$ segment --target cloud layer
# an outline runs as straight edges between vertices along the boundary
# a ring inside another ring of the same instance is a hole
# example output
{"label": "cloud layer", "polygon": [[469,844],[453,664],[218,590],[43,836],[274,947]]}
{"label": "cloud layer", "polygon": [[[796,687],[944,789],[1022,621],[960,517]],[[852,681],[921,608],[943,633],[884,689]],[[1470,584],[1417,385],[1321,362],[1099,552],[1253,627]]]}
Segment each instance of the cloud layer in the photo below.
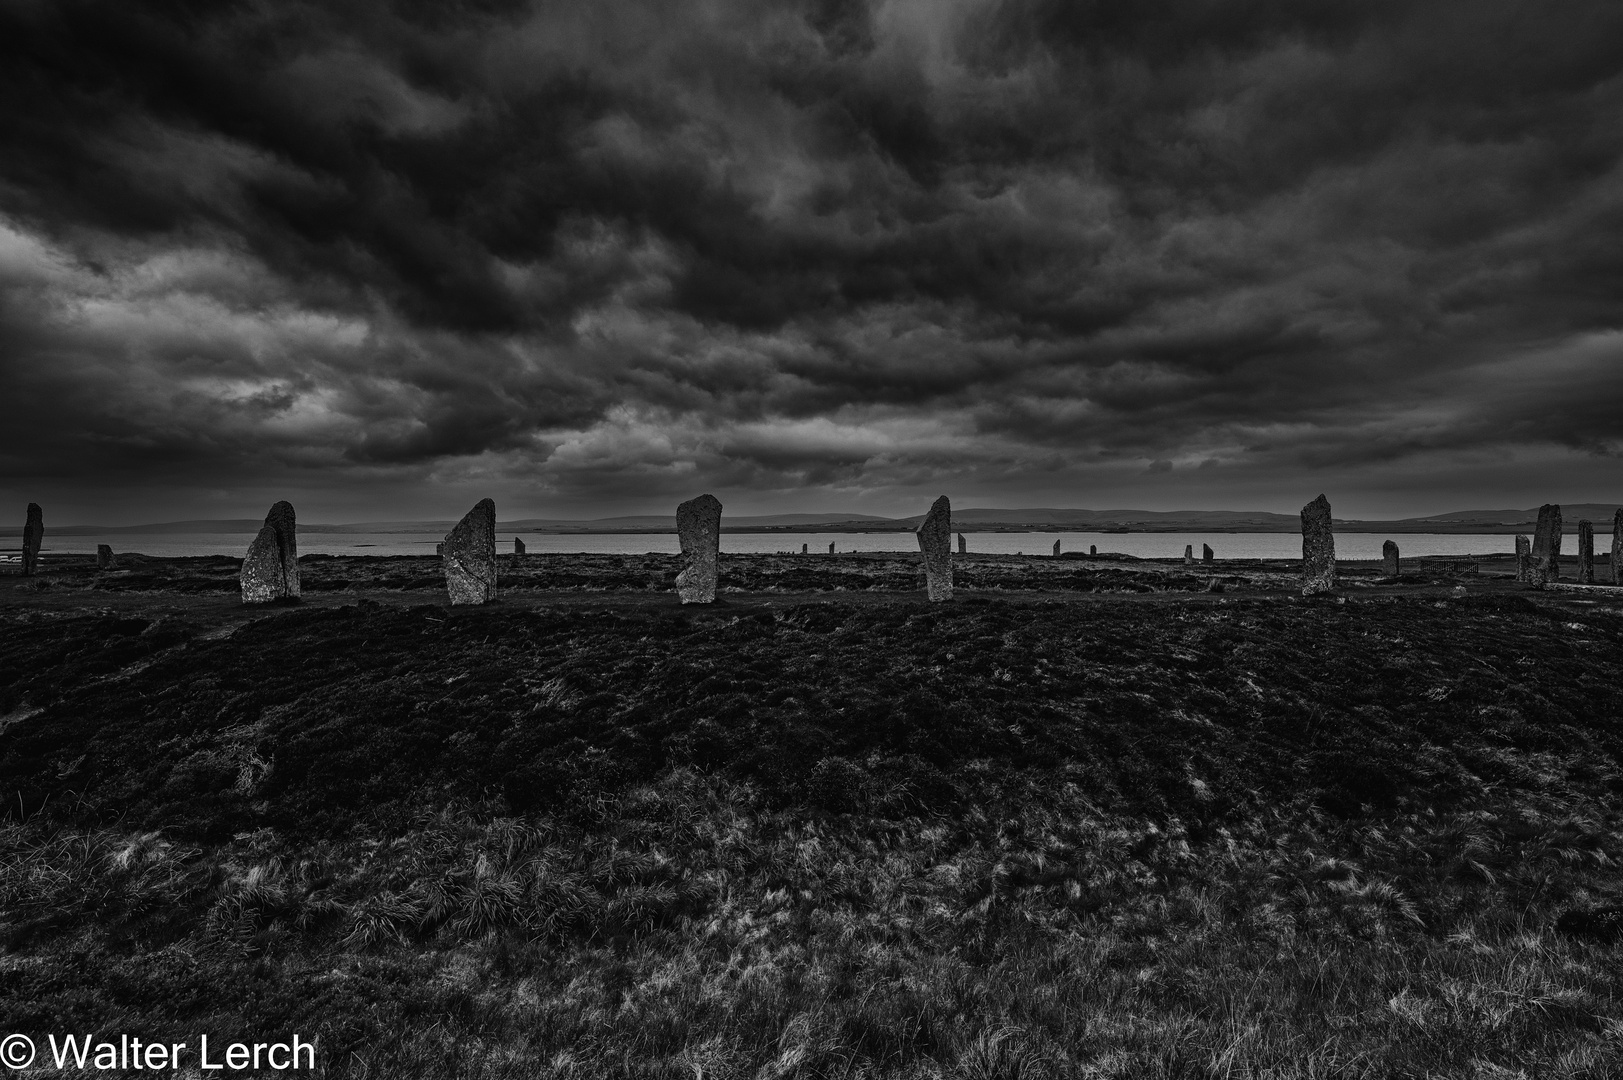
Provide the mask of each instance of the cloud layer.
{"label": "cloud layer", "polygon": [[608,513],[667,504],[705,488],[763,510],[811,504],[905,511],[937,489],[984,501],[1292,506],[1339,484],[1366,512],[1623,495],[1610,477],[1623,444],[1623,127],[1623,8],[1606,0],[1388,2],[1152,0],[757,0],[396,3],[0,1],[0,443],[0,492],[93,501],[113,491],[179,512],[288,489],[378,512],[412,513],[417,499],[471,502],[480,484],[526,512]]}

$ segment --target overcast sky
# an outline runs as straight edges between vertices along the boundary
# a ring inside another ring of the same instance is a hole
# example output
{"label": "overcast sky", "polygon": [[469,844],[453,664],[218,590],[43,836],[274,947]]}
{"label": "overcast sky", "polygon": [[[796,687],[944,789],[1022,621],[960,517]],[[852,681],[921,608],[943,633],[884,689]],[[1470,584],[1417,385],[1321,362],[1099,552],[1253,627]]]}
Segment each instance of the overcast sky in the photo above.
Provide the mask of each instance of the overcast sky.
{"label": "overcast sky", "polygon": [[0,499],[42,502],[57,523],[259,515],[273,498],[292,498],[306,521],[453,516],[488,494],[503,518],[661,512],[705,490],[738,513],[817,509],[919,514],[942,492],[959,506],[1295,509],[1322,491],[1347,518],[1623,498],[1623,10],[1617,0],[985,0],[291,2],[0,0]]}

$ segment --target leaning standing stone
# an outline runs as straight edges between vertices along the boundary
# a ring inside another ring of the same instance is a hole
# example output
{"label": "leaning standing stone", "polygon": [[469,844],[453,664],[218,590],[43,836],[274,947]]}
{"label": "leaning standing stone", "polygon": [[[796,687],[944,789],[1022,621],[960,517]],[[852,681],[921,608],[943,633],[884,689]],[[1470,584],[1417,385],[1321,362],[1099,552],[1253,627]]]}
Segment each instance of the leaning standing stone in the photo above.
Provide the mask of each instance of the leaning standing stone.
{"label": "leaning standing stone", "polygon": [[1579,563],[1578,580],[1580,584],[1590,585],[1594,584],[1594,546],[1593,523],[1588,520],[1580,520],[1578,526]]}
{"label": "leaning standing stone", "polygon": [[705,494],[678,505],[676,516],[680,547],[684,567],[676,576],[676,586],[682,603],[712,603],[715,599],[718,574],[720,522],[723,506],[713,495]]}
{"label": "leaning standing stone", "polygon": [[916,534],[923,556],[926,574],[927,597],[931,602],[951,600],[952,588],[950,500],[942,495],[932,505]]}
{"label": "leaning standing stone", "polygon": [[1532,550],[1530,583],[1540,589],[1547,583],[1559,579],[1559,561],[1562,538],[1562,519],[1559,504],[1544,504],[1540,509]]}
{"label": "leaning standing stone", "polygon": [[1386,540],[1383,544],[1383,553],[1384,569],[1387,576],[1395,578],[1400,576],[1400,558],[1398,545],[1393,540]]}
{"label": "leaning standing stone", "polygon": [[967,554],[967,540],[963,533],[957,533],[958,549],[958,554]]}
{"label": "leaning standing stone", "polygon": [[111,547],[105,544],[98,544],[97,549],[97,570],[107,570],[113,568],[116,564],[114,553]]}
{"label": "leaning standing stone", "polygon": [[1057,539],[1053,545],[1052,554],[1056,557],[1060,555],[1061,551],[1061,541]]}
{"label": "leaning standing stone", "polygon": [[1516,567],[1516,582],[1529,582],[1531,578],[1531,549],[1528,537],[1523,534],[1516,534],[1515,539]]}
{"label": "leaning standing stone", "polygon": [[1303,507],[1300,515],[1302,534],[1302,594],[1307,595],[1334,591],[1337,586],[1331,507],[1323,494]]}
{"label": "leaning standing stone", "polygon": [[296,523],[294,509],[288,501],[277,501],[270,510],[261,529],[250,547],[239,574],[239,584],[243,603],[264,603],[276,600],[298,598],[301,593],[296,544]]}
{"label": "leaning standing stone", "polygon": [[22,556],[22,573],[26,576],[31,576],[36,572],[43,538],[42,508],[37,503],[28,503],[26,521],[23,535]]}
{"label": "leaning standing stone", "polygon": [[1203,544],[1202,562],[1209,564],[1214,561],[1214,553],[1210,545]]}
{"label": "leaning standing stone", "polygon": [[497,590],[497,573],[494,501],[487,498],[476,504],[444,539],[443,546],[443,563],[450,604],[483,604],[494,598]]}

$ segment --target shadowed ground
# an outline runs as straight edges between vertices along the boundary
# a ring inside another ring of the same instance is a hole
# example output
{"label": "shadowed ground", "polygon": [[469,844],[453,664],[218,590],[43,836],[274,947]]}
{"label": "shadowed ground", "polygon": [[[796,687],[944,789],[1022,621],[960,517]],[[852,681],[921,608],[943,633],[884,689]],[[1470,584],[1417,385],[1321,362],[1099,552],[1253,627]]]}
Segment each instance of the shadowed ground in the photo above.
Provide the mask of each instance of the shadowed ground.
{"label": "shadowed ground", "polygon": [[1423,564],[1394,584],[1350,563],[1342,599],[1300,599],[1291,564],[1221,563],[1214,570],[1135,560],[972,557],[957,563],[958,600],[928,605],[916,556],[724,556],[721,604],[682,610],[669,590],[675,557],[506,557],[496,605],[448,609],[434,559],[304,558],[305,604],[252,610],[235,602],[235,560],[138,560],[116,575],[63,563],[34,581],[0,578],[0,1029],[318,1039],[333,1075],[918,1076],[1611,1076],[1623,1069],[1623,950],[1611,936],[1623,847],[1623,608],[1607,594],[1521,591],[1494,565]]}

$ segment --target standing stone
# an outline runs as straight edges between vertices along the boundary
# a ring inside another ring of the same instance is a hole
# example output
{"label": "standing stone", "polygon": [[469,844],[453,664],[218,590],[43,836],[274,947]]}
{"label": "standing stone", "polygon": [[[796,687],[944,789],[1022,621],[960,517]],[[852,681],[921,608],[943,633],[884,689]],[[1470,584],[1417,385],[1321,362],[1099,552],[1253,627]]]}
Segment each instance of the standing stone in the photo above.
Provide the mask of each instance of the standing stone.
{"label": "standing stone", "polygon": [[116,564],[114,553],[111,547],[105,544],[98,544],[97,549],[97,570],[102,571],[114,568]]}
{"label": "standing stone", "polygon": [[526,555],[527,551],[526,546],[521,538],[515,536],[514,541],[514,554],[518,556]]}
{"label": "standing stone", "polygon": [[809,545],[803,542],[801,554],[805,555],[809,553]]}
{"label": "standing stone", "polygon": [[1544,504],[1540,509],[1532,550],[1530,583],[1540,589],[1547,583],[1559,579],[1559,561],[1562,538],[1562,519],[1559,504]]}
{"label": "standing stone", "polygon": [[942,495],[932,505],[916,534],[925,563],[927,596],[931,602],[951,600],[952,588],[950,500]]}
{"label": "standing stone", "polygon": [[1383,559],[1386,576],[1393,578],[1400,577],[1400,557],[1398,544],[1391,540],[1386,540],[1383,544]]}
{"label": "standing stone", "polygon": [[1611,549],[1611,564],[1614,584],[1623,584],[1623,509],[1618,509],[1614,515],[1612,544]]}
{"label": "standing stone", "polygon": [[1096,545],[1090,545],[1089,552],[1090,556],[1096,556],[1098,553]]}
{"label": "standing stone", "polygon": [[1309,595],[1334,591],[1337,585],[1331,506],[1322,494],[1303,507],[1300,514],[1302,534],[1302,594]]}
{"label": "standing stone", "polygon": [[967,540],[963,533],[958,533],[957,536],[959,554],[967,554]]}
{"label": "standing stone", "polygon": [[834,554],[836,549],[836,545],[834,541],[830,541],[828,548],[828,552],[830,555]]}
{"label": "standing stone", "polygon": [[1060,555],[1061,551],[1061,541],[1057,539],[1053,545],[1052,554],[1056,557]]}
{"label": "standing stone", "polygon": [[1202,562],[1209,564],[1214,561],[1214,553],[1212,548],[1208,544],[1203,544]]}
{"label": "standing stone", "polygon": [[682,603],[712,603],[715,599],[718,574],[720,522],[723,506],[713,495],[705,494],[680,504],[677,509],[676,517],[683,568],[676,577],[676,586]]}
{"label": "standing stone", "polygon": [[296,522],[294,508],[285,500],[273,504],[261,529],[250,546],[239,573],[239,585],[243,603],[264,603],[277,600],[298,598],[301,592],[296,543]]}
{"label": "standing stone", "polygon": [[1184,556],[1185,565],[1193,565],[1194,561],[1193,549],[1192,545],[1186,545]]}
{"label": "standing stone", "polygon": [[43,537],[42,509],[38,504],[30,502],[27,506],[22,548],[22,573],[26,576],[31,576],[36,573]]}
{"label": "standing stone", "polygon": [[1516,581],[1525,583],[1531,581],[1531,549],[1528,537],[1523,534],[1516,534],[1515,539],[1516,565]]}
{"label": "standing stone", "polygon": [[1592,521],[1580,520],[1578,526],[1579,569],[1578,578],[1579,584],[1594,585],[1594,534]]}
{"label": "standing stone", "polygon": [[450,602],[454,605],[486,603],[495,597],[497,589],[496,530],[495,506],[493,500],[486,498],[476,504],[446,536],[443,545],[443,565]]}

